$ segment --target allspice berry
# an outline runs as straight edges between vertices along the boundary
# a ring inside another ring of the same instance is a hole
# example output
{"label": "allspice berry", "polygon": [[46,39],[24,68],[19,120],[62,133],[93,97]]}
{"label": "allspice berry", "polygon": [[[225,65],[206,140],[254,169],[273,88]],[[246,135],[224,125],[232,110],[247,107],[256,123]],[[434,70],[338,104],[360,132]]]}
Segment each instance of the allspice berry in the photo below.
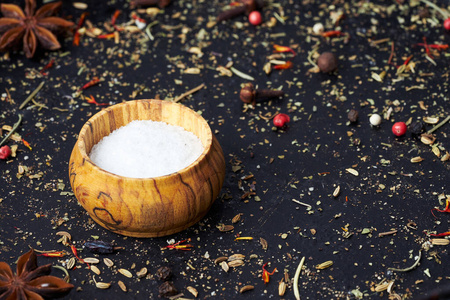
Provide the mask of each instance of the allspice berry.
{"label": "allspice berry", "polygon": [[324,52],[318,57],[317,64],[321,72],[326,73],[332,72],[333,71],[337,69],[338,65],[338,60],[335,54],[331,52]]}
{"label": "allspice berry", "polygon": [[358,121],[359,114],[357,110],[353,109],[351,109],[348,114],[347,116],[350,122],[354,123]]}

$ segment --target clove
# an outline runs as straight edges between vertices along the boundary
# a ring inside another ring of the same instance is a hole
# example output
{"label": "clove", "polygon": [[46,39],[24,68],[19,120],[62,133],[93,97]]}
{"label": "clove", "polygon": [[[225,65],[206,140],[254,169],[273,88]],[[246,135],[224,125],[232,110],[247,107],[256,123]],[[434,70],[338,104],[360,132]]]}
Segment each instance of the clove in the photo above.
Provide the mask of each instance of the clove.
{"label": "clove", "polygon": [[264,3],[262,0],[241,0],[242,5],[232,8],[222,12],[217,16],[216,21],[219,22],[226,20],[231,19],[243,14],[248,14],[253,11],[260,9],[263,7]]}
{"label": "clove", "polygon": [[172,0],[133,0],[131,1],[131,5],[132,7],[141,6],[153,6],[157,5],[161,8],[163,8],[169,5],[171,1]]}
{"label": "clove", "polygon": [[284,95],[284,92],[281,90],[256,89],[255,89],[252,83],[246,83],[240,92],[240,99],[245,103],[250,103],[254,106],[258,99],[259,101],[257,102],[261,102],[269,99],[274,98],[280,97]]}

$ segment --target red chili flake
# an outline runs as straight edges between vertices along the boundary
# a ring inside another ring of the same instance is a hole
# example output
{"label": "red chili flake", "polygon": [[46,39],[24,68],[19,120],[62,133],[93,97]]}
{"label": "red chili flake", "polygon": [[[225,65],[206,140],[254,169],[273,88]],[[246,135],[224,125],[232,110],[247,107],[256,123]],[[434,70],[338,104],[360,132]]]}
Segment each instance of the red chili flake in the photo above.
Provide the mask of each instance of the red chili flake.
{"label": "red chili flake", "polygon": [[55,59],[51,59],[50,62],[41,69],[40,72],[43,75],[47,75],[47,73],[43,72],[51,68],[52,66],[53,68],[54,60]]}
{"label": "red chili flake", "polygon": [[116,10],[111,19],[111,25],[113,25],[114,26],[116,22],[117,18],[120,14],[121,12],[120,10]]}
{"label": "red chili flake", "polygon": [[77,250],[75,246],[74,245],[70,245],[70,247],[72,251],[72,252],[77,259],[81,262],[84,263],[90,268],[89,264],[84,261],[83,259],[78,256]]}
{"label": "red chili flake", "polygon": [[403,64],[406,65],[409,63],[413,56],[414,55],[410,55],[404,62]]}
{"label": "red chili flake", "polygon": [[32,148],[28,142],[26,140],[22,139],[23,144],[28,148],[30,149],[28,150],[32,150]]}
{"label": "red chili flake", "polygon": [[98,35],[97,38],[102,39],[110,39],[115,37],[115,33],[110,33],[108,34]]}
{"label": "red chili flake", "polygon": [[291,52],[294,56],[296,55],[295,51],[291,48],[287,46],[283,46],[275,44],[274,46],[273,44],[274,50],[274,52],[282,53]]}
{"label": "red chili flake", "polygon": [[67,253],[64,251],[52,251],[54,252],[43,253],[41,254],[37,254],[38,256],[53,257],[64,257]]}
{"label": "red chili flake", "polygon": [[81,87],[80,90],[84,90],[97,84],[101,81],[100,80],[98,77],[94,77],[93,79]]}
{"label": "red chili flake", "polygon": [[445,232],[437,234],[429,234],[430,236],[437,237],[450,236],[450,231],[446,232]]}
{"label": "red chili flake", "polygon": [[90,97],[85,97],[85,99],[88,103],[97,105],[98,106],[105,106],[109,104],[105,103],[98,103],[93,96],[94,95],[90,95]]}
{"label": "red chili flake", "polygon": [[266,267],[268,263],[265,263],[262,267],[263,271],[262,278],[265,284],[269,283],[270,277],[270,276],[274,274],[275,271],[277,271],[277,268],[274,269],[271,273],[266,270],[265,267]]}
{"label": "red chili flake", "polygon": [[336,30],[334,31],[327,31],[322,33],[321,35],[324,37],[335,37],[344,35],[346,34],[340,31]]}
{"label": "red chili flake", "polygon": [[186,242],[186,241],[190,241],[190,239],[186,239],[188,240],[183,240],[173,244],[167,246],[162,249],[168,248],[169,249],[182,250],[187,251],[192,250],[193,245],[189,244],[181,245],[179,244]]}
{"label": "red chili flake", "polygon": [[137,27],[141,30],[145,28],[146,24],[146,21],[143,19],[139,17],[134,13],[132,13],[131,18],[135,20],[135,23]]}
{"label": "red chili flake", "polygon": [[287,61],[287,62],[283,64],[273,66],[275,67],[273,68],[279,70],[283,69],[287,69],[292,68],[293,65],[291,61]]}
{"label": "red chili flake", "polygon": [[417,43],[416,46],[428,47],[429,48],[440,50],[445,50],[449,48],[449,45],[447,44],[431,44],[421,43]]}
{"label": "red chili flake", "polygon": [[435,210],[439,212],[443,212],[450,213],[450,200],[448,199],[446,199],[446,205],[445,209],[441,210],[442,209],[433,208],[431,211],[433,215],[434,216],[436,217],[433,212]]}
{"label": "red chili flake", "polygon": [[87,12],[83,12],[80,17],[80,19],[75,30],[74,38],[73,43],[73,45],[78,46],[79,46],[80,39],[80,35],[79,30],[83,24],[86,17],[88,13]]}

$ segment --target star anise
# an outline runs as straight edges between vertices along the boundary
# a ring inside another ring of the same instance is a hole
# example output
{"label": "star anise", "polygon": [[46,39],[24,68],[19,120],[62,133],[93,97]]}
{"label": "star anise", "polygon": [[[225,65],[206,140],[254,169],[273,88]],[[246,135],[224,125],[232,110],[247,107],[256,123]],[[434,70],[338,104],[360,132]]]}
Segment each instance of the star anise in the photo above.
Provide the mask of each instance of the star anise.
{"label": "star anise", "polygon": [[1,4],[1,11],[5,18],[0,18],[0,34],[3,33],[0,39],[0,51],[12,49],[23,44],[23,50],[28,58],[33,57],[38,43],[45,49],[54,50],[59,49],[61,46],[53,32],[60,32],[68,29],[74,25],[74,23],[54,16],[56,12],[60,7],[62,2],[55,2],[44,5],[35,12],[36,6],[35,0],[26,0],[25,8],[25,12],[18,6],[14,4]]}
{"label": "star anise", "polygon": [[0,262],[0,299],[9,300],[24,300],[28,299],[37,300],[42,300],[45,298],[56,298],[66,296],[74,286],[57,277],[48,275],[51,271],[51,264],[40,266],[37,265],[37,256],[32,248],[30,251],[24,254],[18,259],[17,266],[17,273],[15,276],[6,262]]}

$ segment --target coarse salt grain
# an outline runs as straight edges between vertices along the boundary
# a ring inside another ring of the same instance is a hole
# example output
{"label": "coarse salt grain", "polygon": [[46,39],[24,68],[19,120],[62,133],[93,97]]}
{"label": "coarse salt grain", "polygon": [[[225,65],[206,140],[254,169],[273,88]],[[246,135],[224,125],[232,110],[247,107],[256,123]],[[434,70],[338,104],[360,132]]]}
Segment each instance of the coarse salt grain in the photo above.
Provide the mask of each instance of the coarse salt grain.
{"label": "coarse salt grain", "polygon": [[200,139],[194,134],[179,126],[170,125],[166,123],[148,120],[137,120],[115,130],[101,140],[93,147],[89,156],[94,163],[101,168],[117,175],[135,178],[148,178],[166,175],[176,172],[192,164],[202,153],[204,149]]}

